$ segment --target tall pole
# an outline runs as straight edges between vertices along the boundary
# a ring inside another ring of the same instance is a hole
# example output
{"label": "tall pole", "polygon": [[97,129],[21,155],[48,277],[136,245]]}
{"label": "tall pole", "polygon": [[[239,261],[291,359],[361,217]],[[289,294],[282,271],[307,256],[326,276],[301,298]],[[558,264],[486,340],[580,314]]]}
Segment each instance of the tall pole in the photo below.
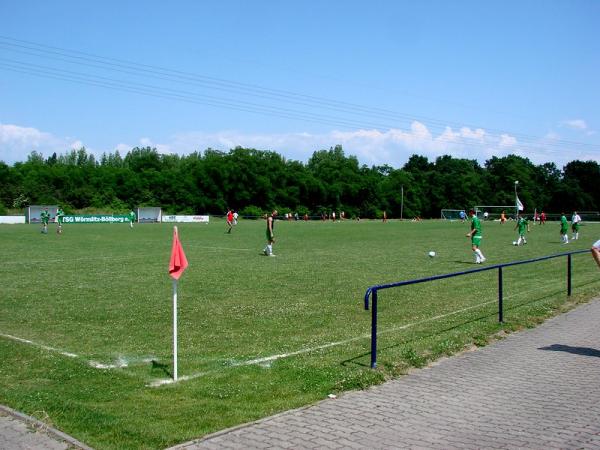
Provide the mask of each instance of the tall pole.
{"label": "tall pole", "polygon": [[401,187],[401,214],[400,218],[402,221],[403,217],[403,184]]}
{"label": "tall pole", "polygon": [[177,360],[177,281],[175,278],[173,281],[173,378],[175,382],[178,380],[178,376],[177,369],[178,365]]}
{"label": "tall pole", "polygon": [[517,198],[518,200],[517,193],[517,188],[519,181],[517,180],[516,179],[514,183],[515,199],[515,220],[517,220],[518,216],[518,203]]}

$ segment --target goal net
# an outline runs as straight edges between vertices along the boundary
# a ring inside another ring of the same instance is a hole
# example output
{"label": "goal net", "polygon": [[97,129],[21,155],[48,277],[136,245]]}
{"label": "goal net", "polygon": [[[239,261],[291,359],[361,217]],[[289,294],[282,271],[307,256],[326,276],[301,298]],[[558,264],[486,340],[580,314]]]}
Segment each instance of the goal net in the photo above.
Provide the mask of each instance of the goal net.
{"label": "goal net", "polygon": [[515,205],[478,205],[473,208],[478,218],[486,220],[499,220],[503,211],[507,220],[515,217]]}
{"label": "goal net", "polygon": [[466,212],[465,210],[455,209],[441,209],[441,219],[450,220],[461,220],[461,213],[463,213],[465,218],[467,217]]}
{"label": "goal net", "polygon": [[41,223],[41,213],[47,208],[50,215],[50,220],[54,221],[58,209],[58,205],[32,205],[27,207],[25,212],[26,214],[26,223]]}
{"label": "goal net", "polygon": [[152,223],[161,222],[162,212],[161,207],[139,207],[137,210],[137,222],[142,223]]}

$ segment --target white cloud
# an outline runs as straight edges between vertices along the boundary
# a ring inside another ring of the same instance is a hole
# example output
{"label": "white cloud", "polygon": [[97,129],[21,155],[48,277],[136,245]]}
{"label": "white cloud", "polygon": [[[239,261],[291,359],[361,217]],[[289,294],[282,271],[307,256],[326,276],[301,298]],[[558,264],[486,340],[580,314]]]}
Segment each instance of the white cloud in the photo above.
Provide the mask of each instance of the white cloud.
{"label": "white cloud", "polygon": [[319,134],[301,133],[273,134],[250,134],[233,131],[226,131],[214,133],[191,132],[175,135],[167,146],[182,155],[197,150],[201,151],[209,147],[225,151],[238,146],[276,151],[291,159],[307,161],[315,150],[328,149],[338,144],[342,145],[347,155],[355,155],[362,164],[373,165],[388,164],[394,167],[400,167],[415,153],[426,156],[432,160],[441,155],[448,154],[458,158],[478,159],[481,163],[493,156],[502,156],[515,151],[518,144],[517,139],[507,134],[500,136],[492,136],[481,128],[473,129],[466,127],[456,130],[446,126],[441,134],[435,136],[424,123],[412,121],[409,131],[395,128],[388,130],[364,129],[352,131],[333,130],[328,133]]}
{"label": "white cloud", "polygon": [[586,130],[588,127],[586,122],[582,119],[572,119],[570,120],[566,120],[562,122],[561,123],[562,126],[573,129],[580,130]]}
{"label": "white cloud", "polygon": [[78,140],[74,140],[68,147],[70,149],[80,149],[83,147],[85,147],[82,141]]}
{"label": "white cloud", "polygon": [[[166,154],[173,153],[172,147],[168,144],[162,144],[153,142],[153,140],[147,137],[142,137],[139,141],[138,147],[148,147],[155,148],[159,153]],[[135,146],[131,146],[128,148],[123,150],[123,151],[127,151],[131,150]],[[120,153],[122,150],[119,149]],[[121,145],[123,144],[118,144]]]}
{"label": "white cloud", "polygon": [[116,145],[114,150],[117,151],[119,151],[120,154],[124,154],[133,148],[131,147],[133,146],[124,143],[120,143]]}
{"label": "white cloud", "polygon": [[483,143],[486,136],[486,132],[483,129],[479,128],[475,130],[472,130],[468,127],[462,127],[460,131],[461,138],[462,137],[468,139],[472,139]]}
{"label": "white cloud", "polygon": [[[4,124],[0,123],[0,160],[10,164],[19,161],[25,161],[27,157],[32,151],[36,151],[46,155],[50,154],[54,152],[60,153],[64,153],[66,149],[72,148],[69,139],[57,137],[50,133],[44,132],[32,127],[27,127],[11,124]],[[76,140],[73,144],[80,142]]]}
{"label": "white cloud", "polygon": [[29,154],[33,151],[39,152],[45,157],[49,157],[52,153],[63,154],[72,149],[79,149],[85,146],[87,153],[97,156],[101,153],[96,151],[92,148],[86,146],[82,140],[70,137],[59,137],[51,133],[45,132],[32,127],[27,127],[11,124],[4,124],[0,123],[0,160],[8,164],[12,164],[19,161],[26,161]]}
{"label": "white cloud", "polygon": [[[364,129],[352,131],[333,130],[327,133],[313,134],[307,132],[289,133],[248,133],[232,130],[209,132],[194,131],[176,134],[160,143],[148,136],[141,136],[137,143],[119,143],[97,150],[86,146],[87,151],[98,157],[104,152],[119,151],[123,156],[134,147],[152,147],[165,154],[172,153],[183,155],[209,148],[226,151],[237,146],[275,151],[287,158],[306,162],[316,150],[327,149],[339,144],[343,146],[346,155],[355,155],[361,164],[374,165],[387,164],[397,168],[402,167],[412,154],[424,155],[432,160],[439,156],[447,154],[457,158],[475,159],[482,164],[493,156],[503,157],[511,153],[522,155],[537,164],[553,161],[560,167],[570,160],[584,157],[558,149],[555,144],[561,136],[551,131],[535,145],[530,144],[522,145],[515,137],[508,134],[494,135],[481,128],[473,129],[466,127],[455,129],[447,126],[439,133],[433,133],[425,124],[414,120],[408,129],[393,128],[388,130]],[[0,159],[10,164],[19,161],[24,161],[32,150],[39,151],[47,157],[53,152],[62,153],[71,148],[81,148],[83,141],[73,138],[61,138],[32,128],[0,124]]]}
{"label": "white cloud", "polygon": [[501,134],[500,137],[499,147],[512,147],[516,145],[517,143],[517,139],[512,136],[505,134]]}

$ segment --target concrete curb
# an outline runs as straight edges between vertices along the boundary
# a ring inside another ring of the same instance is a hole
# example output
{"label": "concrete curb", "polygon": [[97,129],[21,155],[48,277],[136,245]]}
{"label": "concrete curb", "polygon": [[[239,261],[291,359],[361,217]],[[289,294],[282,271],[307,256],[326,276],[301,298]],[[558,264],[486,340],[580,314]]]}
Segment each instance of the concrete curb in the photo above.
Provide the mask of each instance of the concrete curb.
{"label": "concrete curb", "polygon": [[0,406],[0,411],[21,421],[29,425],[35,429],[45,433],[58,440],[66,442],[69,445],[78,449],[87,450],[94,450],[93,448],[88,446],[72,437],[32,417],[19,412],[1,404]]}

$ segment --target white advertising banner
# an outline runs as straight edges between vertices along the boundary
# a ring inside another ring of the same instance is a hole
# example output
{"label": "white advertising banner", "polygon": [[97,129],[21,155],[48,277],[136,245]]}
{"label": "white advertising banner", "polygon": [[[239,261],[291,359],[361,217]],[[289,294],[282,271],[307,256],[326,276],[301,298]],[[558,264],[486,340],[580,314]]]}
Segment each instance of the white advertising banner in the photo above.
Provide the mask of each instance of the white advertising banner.
{"label": "white advertising banner", "polygon": [[209,223],[209,215],[162,215],[162,222],[173,223],[173,222],[180,223]]}
{"label": "white advertising banner", "polygon": [[26,223],[25,216],[0,216],[0,224],[24,224]]}

